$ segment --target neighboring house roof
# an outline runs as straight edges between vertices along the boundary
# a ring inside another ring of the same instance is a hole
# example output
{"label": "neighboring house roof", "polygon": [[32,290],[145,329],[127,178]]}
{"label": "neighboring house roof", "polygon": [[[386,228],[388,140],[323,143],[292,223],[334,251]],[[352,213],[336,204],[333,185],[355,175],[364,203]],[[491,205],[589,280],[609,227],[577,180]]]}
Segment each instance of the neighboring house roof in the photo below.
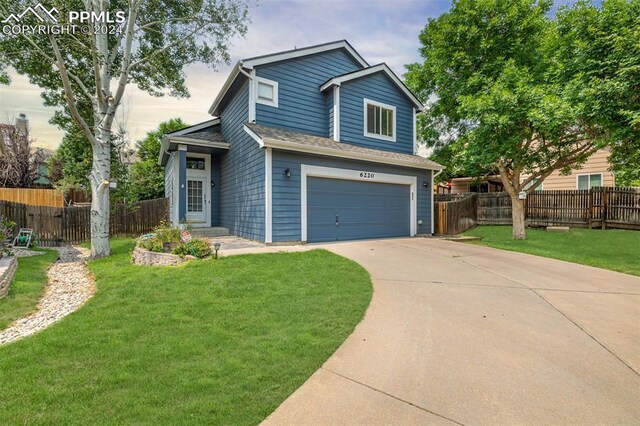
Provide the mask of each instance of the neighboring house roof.
{"label": "neighboring house roof", "polygon": [[249,123],[245,123],[245,130],[263,147],[270,147],[285,150],[320,155],[387,164],[423,169],[442,170],[443,166],[420,156],[368,148],[350,144],[337,142],[330,138],[317,136]]}
{"label": "neighboring house roof", "polygon": [[200,149],[204,151],[219,150],[229,150],[229,145],[219,131],[220,118],[217,118],[164,135],[162,142],[158,160],[158,165],[165,166],[168,159],[168,152],[176,150],[178,145],[189,145]]}
{"label": "neighboring house roof", "polygon": [[321,85],[320,90],[324,91],[334,86],[340,86],[342,83],[365,77],[366,76],[380,72],[386,74],[414,105],[419,112],[425,107],[411,91],[396,75],[384,62],[370,67],[333,77]]}
{"label": "neighboring house roof", "polygon": [[231,72],[210,108],[209,113],[213,115],[219,115],[218,109],[230,88],[239,76],[247,70],[251,70],[258,66],[297,58],[328,51],[339,49],[344,49],[349,53],[351,57],[363,67],[369,67],[369,65],[345,39],[337,41],[296,49],[243,59],[236,63]]}

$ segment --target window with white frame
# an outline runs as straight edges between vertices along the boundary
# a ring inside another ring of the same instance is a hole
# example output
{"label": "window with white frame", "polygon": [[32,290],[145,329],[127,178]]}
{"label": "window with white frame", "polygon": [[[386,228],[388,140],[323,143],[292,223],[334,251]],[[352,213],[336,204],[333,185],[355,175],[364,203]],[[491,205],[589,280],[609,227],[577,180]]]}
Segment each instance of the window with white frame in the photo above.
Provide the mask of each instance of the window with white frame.
{"label": "window with white frame", "polygon": [[396,109],[394,106],[388,105],[365,99],[364,102],[365,131],[364,136],[388,140],[391,141],[395,141]]}
{"label": "window with white frame", "polygon": [[275,107],[278,107],[278,82],[259,77],[255,77],[255,97],[256,103],[258,103]]}
{"label": "window with white frame", "polygon": [[577,190],[588,190],[594,187],[598,187],[603,185],[603,177],[601,173],[595,174],[585,174],[577,175]]}
{"label": "window with white frame", "polygon": [[[539,179],[538,178],[534,178],[533,180],[523,187],[523,188],[524,191],[528,191],[531,187],[537,183]],[[541,184],[536,187],[535,191],[542,191],[543,189],[544,183],[539,183]]]}

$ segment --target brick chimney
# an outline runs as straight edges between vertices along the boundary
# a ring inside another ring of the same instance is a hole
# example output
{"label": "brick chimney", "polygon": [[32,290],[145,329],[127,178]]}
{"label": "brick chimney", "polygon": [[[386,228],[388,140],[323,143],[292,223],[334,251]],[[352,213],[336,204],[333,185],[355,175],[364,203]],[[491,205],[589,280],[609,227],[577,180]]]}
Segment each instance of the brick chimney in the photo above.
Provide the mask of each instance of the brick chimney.
{"label": "brick chimney", "polygon": [[20,113],[15,123],[16,130],[18,134],[27,135],[28,133],[28,119],[25,113]]}

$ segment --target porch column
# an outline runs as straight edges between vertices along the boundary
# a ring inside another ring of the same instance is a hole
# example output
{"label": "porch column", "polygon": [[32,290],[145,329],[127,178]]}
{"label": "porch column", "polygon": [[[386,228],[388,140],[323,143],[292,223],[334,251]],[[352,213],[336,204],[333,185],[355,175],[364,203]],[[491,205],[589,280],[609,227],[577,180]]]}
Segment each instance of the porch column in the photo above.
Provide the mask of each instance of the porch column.
{"label": "porch column", "polygon": [[187,176],[186,159],[187,147],[184,145],[179,145],[178,150],[179,157],[178,158],[179,161],[178,166],[178,186],[179,190],[178,199],[178,215],[179,223],[186,223],[187,197]]}

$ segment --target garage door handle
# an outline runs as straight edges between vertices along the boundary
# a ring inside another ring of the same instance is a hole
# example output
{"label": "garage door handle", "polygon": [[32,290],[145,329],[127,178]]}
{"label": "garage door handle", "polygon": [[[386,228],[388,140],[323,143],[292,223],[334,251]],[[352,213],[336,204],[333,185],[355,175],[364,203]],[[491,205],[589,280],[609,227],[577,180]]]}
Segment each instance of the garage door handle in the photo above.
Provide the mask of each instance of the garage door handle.
{"label": "garage door handle", "polygon": [[339,226],[339,217],[337,214],[335,220],[335,225],[338,226]]}

